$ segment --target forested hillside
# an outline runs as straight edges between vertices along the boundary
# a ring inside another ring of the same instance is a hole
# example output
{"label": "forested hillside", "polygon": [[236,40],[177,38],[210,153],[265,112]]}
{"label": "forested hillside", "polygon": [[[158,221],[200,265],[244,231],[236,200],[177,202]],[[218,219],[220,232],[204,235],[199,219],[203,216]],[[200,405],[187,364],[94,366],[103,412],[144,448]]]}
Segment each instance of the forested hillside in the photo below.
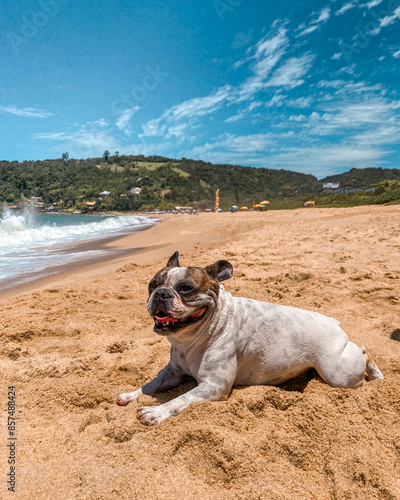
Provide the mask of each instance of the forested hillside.
{"label": "forested hillside", "polygon": [[[348,172],[319,180],[314,176],[291,171],[215,164],[187,159],[176,160],[157,156],[113,156],[106,154],[101,158],[90,158],[86,160],[69,159],[65,153],[62,159],[16,162],[0,161],[0,204],[18,205],[31,196],[43,197],[44,207],[54,204],[63,209],[84,209],[87,202],[96,202],[95,210],[140,210],[154,208],[169,209],[177,205],[214,208],[215,190],[220,189],[220,204],[224,210],[233,204],[252,206],[253,201],[271,200],[271,207],[280,208],[299,206],[311,196],[324,204],[331,200],[350,200],[350,198],[325,198],[319,193],[323,182],[339,181],[341,185],[365,187],[387,180],[400,180],[400,170],[379,168],[353,169]],[[131,194],[131,188],[140,188],[140,194]],[[110,195],[99,195],[107,190]]]}
{"label": "forested hillside", "polygon": [[[0,202],[11,204],[19,204],[25,197],[41,196],[46,206],[55,203],[64,208],[83,208],[86,201],[97,201],[97,209],[108,210],[135,210],[147,208],[170,208],[176,205],[203,205],[213,208],[216,188],[221,190],[221,205],[226,208],[232,204],[247,204],[270,198],[291,196],[300,193],[308,194],[317,191],[321,185],[314,176],[289,171],[226,165],[216,165],[204,162],[184,159],[176,160],[161,157],[127,156],[112,156],[105,158],[92,158],[85,160],[62,159],[38,161],[10,162],[0,161]],[[142,188],[139,196],[131,194],[130,190],[136,187]],[[110,194],[99,201],[99,193],[109,190]]]}

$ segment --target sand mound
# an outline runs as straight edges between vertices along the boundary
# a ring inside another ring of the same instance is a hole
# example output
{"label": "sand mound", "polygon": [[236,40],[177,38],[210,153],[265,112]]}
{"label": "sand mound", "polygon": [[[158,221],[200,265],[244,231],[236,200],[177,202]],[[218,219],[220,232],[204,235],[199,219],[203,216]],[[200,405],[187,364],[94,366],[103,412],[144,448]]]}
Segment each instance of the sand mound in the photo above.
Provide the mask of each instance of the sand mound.
{"label": "sand mound", "polygon": [[[150,243],[158,245],[156,260],[144,252],[115,271],[105,274],[100,266],[94,274],[53,283],[50,288],[19,295],[1,302],[0,329],[1,380],[4,395],[9,384],[17,387],[17,494],[9,498],[28,499],[198,498],[279,499],[400,499],[400,322],[399,207],[364,207],[338,210],[303,210],[282,212],[206,215],[171,218],[161,223],[164,233],[182,235],[182,263],[202,266],[224,257],[234,265],[234,276],[225,286],[232,294],[314,310],[338,319],[353,342],[367,347],[385,376],[385,380],[369,383],[356,390],[329,388],[313,370],[281,386],[236,387],[227,401],[193,404],[177,417],[168,419],[156,427],[143,427],[135,418],[137,406],[159,404],[195,387],[192,381],[157,397],[142,396],[126,408],[114,405],[117,394],[138,387],[155,376],[169,360],[169,344],[165,339],[156,337],[146,311],[147,283],[169,255],[174,241],[163,244],[155,227],[145,234]],[[4,476],[0,498],[8,498]],[[185,232],[189,226],[192,232],[189,246]],[[133,235],[133,246],[143,236]],[[2,463],[6,463],[4,444]]]}

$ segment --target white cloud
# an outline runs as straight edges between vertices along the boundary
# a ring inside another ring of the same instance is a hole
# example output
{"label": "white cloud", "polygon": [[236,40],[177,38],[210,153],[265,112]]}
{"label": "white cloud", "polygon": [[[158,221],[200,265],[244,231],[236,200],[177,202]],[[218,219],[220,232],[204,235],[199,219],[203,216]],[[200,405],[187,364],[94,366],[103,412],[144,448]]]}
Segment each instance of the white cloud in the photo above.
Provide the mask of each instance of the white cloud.
{"label": "white cloud", "polygon": [[303,36],[311,33],[317,30],[318,28],[318,26],[316,25],[312,25],[302,31],[299,36]]}
{"label": "white cloud", "polygon": [[246,116],[246,112],[245,111],[241,111],[235,115],[233,115],[224,120],[225,123],[230,123],[241,120]]}
{"label": "white cloud", "polygon": [[294,88],[304,83],[303,77],[309,70],[314,56],[308,54],[300,57],[294,57],[289,59],[279,68],[275,72],[270,80],[264,85],[267,87],[281,87]]}
{"label": "white cloud", "polygon": [[379,25],[374,29],[370,31],[370,34],[375,35],[379,34],[382,29],[392,24],[397,20],[400,19],[400,6],[399,6],[393,11],[392,15],[386,16],[380,20]]}
{"label": "white cloud", "polygon": [[0,114],[9,114],[17,116],[35,118],[45,118],[53,115],[53,113],[46,112],[42,110],[28,107],[29,108],[19,108],[16,106],[0,106]]}
{"label": "white cloud", "polygon": [[393,144],[397,144],[400,139],[400,127],[396,126],[383,126],[355,135],[353,139],[357,144],[362,145],[370,146],[374,145]]}
{"label": "white cloud", "polygon": [[167,110],[163,115],[165,117],[171,117],[175,119],[189,118],[197,116],[203,116],[212,113],[221,107],[222,104],[227,101],[232,94],[232,86],[226,85],[211,93],[210,95],[203,97],[190,99]]}
{"label": "white cloud", "polygon": [[320,136],[336,135],[347,136],[352,133],[362,133],[375,130],[380,128],[381,132],[386,127],[391,129],[396,124],[398,119],[396,110],[399,103],[389,101],[383,98],[375,97],[370,97],[358,102],[344,101],[330,105],[326,110],[318,115],[313,117],[313,121],[309,123],[309,133]]}
{"label": "white cloud", "polygon": [[365,5],[369,8],[367,9],[370,9],[381,4],[384,1],[382,0],[372,0],[370,1]]}
{"label": "white cloud", "polygon": [[[218,163],[224,163],[248,165],[255,165],[269,168],[293,170],[306,173],[312,173],[320,178],[343,169],[357,167],[361,168],[372,167],[384,163],[384,157],[387,153],[386,149],[373,148],[363,145],[359,146],[347,143],[325,144],[317,146],[281,147],[276,148],[277,138],[274,134],[259,134],[247,136],[236,136],[230,135],[215,143],[207,143],[185,152],[184,156],[201,159]],[[286,137],[292,138],[294,134],[286,133]],[[224,144],[227,150],[220,149]]]}
{"label": "white cloud", "polygon": [[[400,131],[399,119],[400,101],[392,101],[384,97],[380,86],[368,86],[363,82],[333,81],[335,82],[320,82],[319,89],[335,89],[335,100],[328,105],[321,100],[322,96],[314,95],[319,102],[321,110],[312,112],[309,116],[301,114],[293,114],[286,120],[296,124],[296,133],[287,130],[280,134],[270,132],[241,136],[230,134],[223,135],[214,142],[193,149],[184,156],[200,158],[216,162],[246,164],[301,171],[314,174],[320,177],[341,170],[354,167],[364,168],[384,165],[386,155],[390,153],[389,146],[399,143]],[[287,128],[286,124],[282,121],[282,127]],[[271,128],[279,126],[276,122]],[[289,104],[289,100],[285,99],[285,104]]]}
{"label": "white cloud", "polygon": [[286,104],[295,108],[307,108],[311,105],[312,100],[310,96],[306,96],[308,97],[302,97],[295,99],[291,99],[286,101]]}
{"label": "white cloud", "polygon": [[329,19],[330,15],[330,8],[327,7],[322,9],[318,18],[315,22],[318,23],[322,22],[326,22]]}
{"label": "white cloud", "polygon": [[249,32],[245,33],[241,32],[236,34],[234,40],[234,41],[231,46],[232,49],[238,49],[248,44],[252,40],[253,36],[253,32],[251,29]]}
{"label": "white cloud", "polygon": [[308,119],[307,118],[305,115],[299,114],[301,115],[292,115],[289,117],[289,121],[300,122],[304,122]]}
{"label": "white cloud", "polygon": [[126,109],[122,112],[118,118],[115,123],[118,129],[120,130],[124,130],[124,131],[126,135],[131,135],[132,130],[128,127],[131,117],[141,108],[138,106],[134,106],[136,107]]}
{"label": "white cloud", "polygon": [[380,25],[381,27],[385,27],[389,25],[394,23],[397,19],[400,19],[400,6],[398,6],[395,10],[391,16],[386,16],[381,20]]}
{"label": "white cloud", "polygon": [[230,150],[238,152],[245,153],[260,151],[264,151],[267,146],[273,145],[273,139],[271,134],[252,134],[244,136],[239,136],[230,134],[226,134],[223,139],[223,140],[218,143],[218,147],[225,147]]}
{"label": "white cloud", "polygon": [[34,139],[53,140],[57,141],[57,140],[61,141],[65,140],[67,136],[66,135],[65,133],[37,133],[32,135]]}
{"label": "white cloud", "polygon": [[207,96],[203,97],[190,99],[168,109],[158,118],[149,121],[143,125],[143,132],[139,137],[161,135],[165,133],[165,124],[162,124],[163,121],[172,122],[174,125],[176,120],[180,120],[186,118],[190,119],[206,115],[214,112],[222,106],[232,95],[232,87],[227,85],[216,90]]}
{"label": "white cloud", "polygon": [[168,133],[167,135],[172,137],[173,136],[180,139],[184,137],[188,124],[186,123],[182,123],[168,128]]}
{"label": "white cloud", "polygon": [[322,146],[308,147],[299,147],[287,148],[285,152],[269,156],[266,160],[269,166],[273,168],[281,168],[305,172],[312,173],[318,177],[323,177],[342,169],[356,167],[361,168],[374,167],[381,162],[387,151],[374,148],[363,147],[357,147],[353,144],[342,144],[338,143],[333,145],[326,144]]}
{"label": "white cloud", "polygon": [[154,119],[150,120],[147,122],[142,126],[143,132],[140,136],[152,136],[163,135],[165,132],[165,126],[160,125],[162,118],[157,118],[159,119]]}
{"label": "white cloud", "polygon": [[352,1],[343,5],[341,8],[336,11],[335,12],[335,16],[342,15],[349,10],[355,7],[356,7],[357,3],[356,1]]}
{"label": "white cloud", "polygon": [[259,107],[264,105],[264,103],[260,101],[253,101],[245,108],[240,111],[235,115],[233,115],[229,117],[225,120],[225,123],[230,123],[238,121],[243,119],[244,118],[252,118],[259,115],[255,114],[257,115],[251,115],[251,112],[255,109]]}
{"label": "white cloud", "polygon": [[331,11],[329,7],[326,7],[321,10],[318,16],[318,18],[311,20],[310,25],[306,28],[304,30],[304,22],[303,24],[299,26],[298,30],[301,30],[298,36],[303,36],[311,33],[315,31],[320,28],[323,23],[327,22],[327,21],[330,17],[330,15]]}
{"label": "white cloud", "polygon": [[289,43],[287,35],[287,30],[282,26],[273,38],[264,37],[257,43],[254,49],[254,56],[250,57],[256,61],[251,67],[253,74],[237,89],[237,101],[246,100],[250,98],[256,93],[264,88],[266,80],[272,70],[283,56]]}
{"label": "white cloud", "polygon": [[[291,76],[295,77],[300,72],[300,67],[296,67],[296,59],[288,60],[289,65],[282,66],[281,72],[272,78],[273,85],[269,83],[268,79],[272,70],[283,56],[288,45],[287,31],[282,25],[273,36],[267,35],[262,38],[252,47],[248,49],[246,61],[250,62],[251,75],[243,83],[236,87],[226,85],[216,89],[208,95],[203,97],[196,97],[183,102],[164,111],[160,117],[149,121],[143,125],[143,132],[139,137],[154,136],[159,136],[165,133],[167,127],[175,126],[179,120],[190,120],[194,124],[194,119],[211,114],[218,110],[225,105],[250,100],[258,92],[268,87],[273,86],[286,85],[291,86],[299,84]],[[227,123],[241,119],[244,114],[238,113],[227,119]],[[304,65],[304,61],[298,61],[297,66]]]}
{"label": "white cloud", "polygon": [[37,133],[32,135],[33,139],[40,140],[44,140],[64,143],[64,148],[68,148],[71,157],[86,158],[92,156],[101,156],[106,149],[112,150],[116,149],[120,150],[120,146],[118,142],[110,133],[106,128],[109,124],[103,119],[89,122],[83,125],[77,125],[75,130],[67,132],[55,133],[51,132],[47,133]]}
{"label": "white cloud", "polygon": [[[271,100],[266,102],[265,105],[267,107],[278,107],[282,106],[284,101],[285,101],[286,97],[279,93],[276,93],[272,98]],[[280,90],[277,91],[280,92]]]}

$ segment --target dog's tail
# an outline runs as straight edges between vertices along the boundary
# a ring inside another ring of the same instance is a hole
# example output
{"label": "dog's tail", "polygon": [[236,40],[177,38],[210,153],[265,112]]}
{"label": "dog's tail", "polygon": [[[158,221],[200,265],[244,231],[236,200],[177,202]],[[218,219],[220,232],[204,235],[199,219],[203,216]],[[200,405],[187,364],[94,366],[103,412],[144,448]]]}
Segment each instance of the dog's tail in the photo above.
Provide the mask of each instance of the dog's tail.
{"label": "dog's tail", "polygon": [[384,377],[382,373],[377,366],[367,349],[363,346],[362,345],[361,350],[362,352],[366,361],[366,371],[368,379],[368,380],[372,380],[383,379]]}

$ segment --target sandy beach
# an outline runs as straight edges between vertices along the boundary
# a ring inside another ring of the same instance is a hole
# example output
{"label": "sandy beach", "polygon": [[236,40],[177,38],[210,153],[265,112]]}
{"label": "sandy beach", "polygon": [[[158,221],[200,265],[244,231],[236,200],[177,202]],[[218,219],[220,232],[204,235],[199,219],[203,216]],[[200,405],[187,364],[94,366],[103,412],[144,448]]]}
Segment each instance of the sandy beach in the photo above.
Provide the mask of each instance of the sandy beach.
{"label": "sandy beach", "polygon": [[[400,206],[369,206],[338,209],[305,209],[282,211],[168,216],[151,229],[106,243],[120,251],[119,258],[74,269],[0,294],[2,418],[2,429],[0,498],[37,499],[272,499],[400,499],[400,342],[392,339],[400,327]],[[331,388],[313,370],[279,387],[265,386],[235,387],[227,401],[198,403],[156,427],[144,427],[136,419],[137,406],[159,404],[193,388],[192,381],[157,397],[144,396],[126,407],[115,406],[116,395],[137,388],[155,376],[169,360],[169,342],[153,334],[153,323],[146,310],[148,282],[176,249],[181,253],[181,265],[205,266],[223,258],[232,262],[235,276],[223,284],[232,294],[316,311],[337,318],[352,341],[368,348],[386,379],[367,383],[357,390]],[[7,491],[7,387],[16,386],[17,446],[16,494]]]}

